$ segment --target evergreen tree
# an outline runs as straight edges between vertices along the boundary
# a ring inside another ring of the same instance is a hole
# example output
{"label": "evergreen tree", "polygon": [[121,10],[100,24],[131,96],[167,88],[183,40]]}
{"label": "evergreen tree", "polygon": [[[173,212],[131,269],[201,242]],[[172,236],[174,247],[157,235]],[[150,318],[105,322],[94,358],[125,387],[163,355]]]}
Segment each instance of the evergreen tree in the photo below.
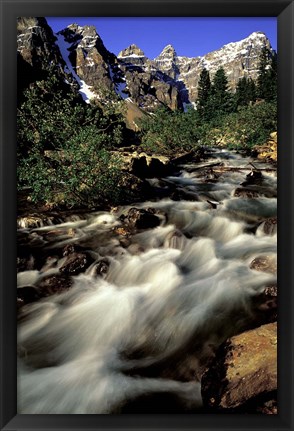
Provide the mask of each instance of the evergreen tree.
{"label": "evergreen tree", "polygon": [[262,99],[268,102],[276,100],[277,96],[277,57],[276,53],[272,54],[268,48],[264,47],[261,52],[259,64],[257,84],[257,96]]}
{"label": "evergreen tree", "polygon": [[211,84],[209,72],[204,68],[201,72],[199,81],[198,86],[198,93],[197,108],[200,118],[205,119],[206,119],[207,115],[208,101],[210,96],[211,88]]}
{"label": "evergreen tree", "polygon": [[236,92],[235,96],[236,106],[247,106],[256,99],[256,87],[254,82],[250,77],[249,79],[244,76],[244,77],[240,78],[236,88]]}
{"label": "evergreen tree", "polygon": [[218,116],[232,112],[233,108],[233,99],[228,87],[228,80],[224,70],[221,66],[217,71],[214,77],[210,98],[210,105],[214,112],[213,116]]}
{"label": "evergreen tree", "polygon": [[276,102],[277,100],[277,54],[274,52],[271,59],[269,71],[268,70],[269,78],[269,90],[267,96],[266,101],[271,101]]}
{"label": "evergreen tree", "polygon": [[249,102],[255,102],[256,98],[256,87],[255,83],[251,77],[248,82],[248,96]]}

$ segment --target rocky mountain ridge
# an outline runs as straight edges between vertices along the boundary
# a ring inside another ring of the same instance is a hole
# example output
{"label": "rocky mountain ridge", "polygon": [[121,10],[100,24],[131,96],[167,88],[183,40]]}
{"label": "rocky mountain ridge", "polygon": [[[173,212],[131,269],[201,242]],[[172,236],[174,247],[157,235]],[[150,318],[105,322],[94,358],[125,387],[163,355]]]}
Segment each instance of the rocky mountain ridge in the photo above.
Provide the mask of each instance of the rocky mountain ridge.
{"label": "rocky mountain ridge", "polygon": [[132,104],[133,109],[143,110],[151,112],[160,105],[164,105],[173,110],[182,109],[189,104],[196,104],[198,83],[201,71],[204,67],[209,70],[212,79],[218,67],[223,67],[227,75],[230,88],[234,91],[240,78],[244,76],[257,80],[259,58],[262,48],[266,47],[273,53],[270,43],[265,34],[259,32],[255,32],[245,39],[227,44],[218,50],[209,53],[202,57],[190,57],[178,56],[172,45],[167,45],[155,59],[149,59],[139,47],[133,44],[120,52],[117,56],[109,51],[105,46],[94,26],[80,26],[74,23],[55,35],[47,23],[45,18],[19,18],[17,39],[19,64],[21,69],[19,76],[20,81],[24,80],[24,74],[28,82],[30,73],[45,70],[51,65],[57,66],[59,76],[66,84],[71,86],[73,91],[77,90],[88,104],[91,98],[100,99],[110,97],[111,92],[115,92],[119,99],[126,99],[128,105]]}

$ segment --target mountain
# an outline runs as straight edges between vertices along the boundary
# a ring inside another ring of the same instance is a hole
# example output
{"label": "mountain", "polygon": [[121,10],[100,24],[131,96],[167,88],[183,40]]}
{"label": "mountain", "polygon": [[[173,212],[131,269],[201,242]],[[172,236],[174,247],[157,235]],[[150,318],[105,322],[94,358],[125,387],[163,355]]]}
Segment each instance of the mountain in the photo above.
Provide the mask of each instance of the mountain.
{"label": "mountain", "polygon": [[47,23],[45,18],[18,18],[17,31],[19,79],[18,83],[19,89],[23,89],[31,82],[43,76],[49,68],[55,67],[56,73],[68,88],[68,91],[78,92],[85,102],[89,103],[92,98],[99,100],[111,99],[115,92],[118,99],[124,99],[128,108],[128,112],[132,111],[131,128],[137,116],[141,116],[143,111],[152,112],[156,107],[164,105],[173,110],[183,108],[188,104],[194,104],[197,99],[197,93],[198,83],[201,71],[204,67],[209,71],[212,79],[218,68],[223,66],[228,79],[229,87],[234,91],[240,78],[244,76],[257,80],[259,59],[262,48],[266,47],[273,53],[270,43],[265,34],[259,32],[255,32],[245,39],[227,44],[218,50],[209,53],[202,57],[190,57],[178,56],[173,46],[167,45],[155,59],[149,59],[139,47],[133,44],[121,51],[117,56],[109,51],[105,46],[94,26],[80,26],[74,23],[55,35]]}

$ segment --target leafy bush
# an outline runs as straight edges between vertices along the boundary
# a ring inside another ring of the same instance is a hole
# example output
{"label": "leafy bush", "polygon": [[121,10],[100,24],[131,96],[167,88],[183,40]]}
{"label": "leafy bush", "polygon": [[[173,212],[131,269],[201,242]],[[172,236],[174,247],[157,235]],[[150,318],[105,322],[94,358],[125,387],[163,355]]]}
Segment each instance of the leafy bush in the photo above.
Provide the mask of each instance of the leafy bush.
{"label": "leafy bush", "polygon": [[275,103],[260,102],[261,103],[246,107],[239,108],[237,112],[222,117],[218,119],[218,122],[207,124],[203,129],[201,143],[205,145],[225,145],[230,148],[238,148],[249,149],[256,145],[260,145],[264,143],[272,131],[277,130],[277,107]]}
{"label": "leafy bush", "polygon": [[142,141],[141,146],[147,153],[167,155],[168,156],[174,155],[175,152],[182,152],[189,151],[196,148],[198,139],[199,138],[196,123],[197,119],[196,112],[192,110],[187,113],[176,111],[173,112],[163,108],[159,108],[155,113],[140,120],[141,136]]}
{"label": "leafy bush", "polygon": [[52,75],[48,80],[38,82],[33,86],[24,92],[25,100],[18,110],[17,132],[18,142],[17,152],[18,160],[17,171],[19,188],[26,187],[31,188],[31,197],[34,202],[46,201],[52,204],[61,202],[67,205],[94,205],[98,202],[111,200],[114,204],[119,197],[119,190],[117,186],[120,175],[120,164],[118,158],[113,156],[110,150],[114,145],[119,144],[122,138],[120,118],[105,116],[100,108],[80,103],[73,93],[64,94],[64,90],[58,86],[58,80]]}

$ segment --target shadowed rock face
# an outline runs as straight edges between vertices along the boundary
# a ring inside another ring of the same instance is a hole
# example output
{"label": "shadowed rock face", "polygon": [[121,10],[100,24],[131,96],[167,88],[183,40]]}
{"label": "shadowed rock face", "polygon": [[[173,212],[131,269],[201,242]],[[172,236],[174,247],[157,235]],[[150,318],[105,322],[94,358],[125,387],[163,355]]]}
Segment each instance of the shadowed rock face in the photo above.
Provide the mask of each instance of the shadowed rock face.
{"label": "shadowed rock face", "polygon": [[[212,80],[217,69],[223,67],[227,75],[229,87],[234,91],[240,78],[244,76],[257,80],[259,58],[262,48],[266,47],[271,50],[270,42],[263,33],[255,32],[245,39],[238,42],[229,43],[218,50],[209,53],[202,57],[186,57],[178,55],[172,45],[167,45],[155,59],[149,59],[137,45],[133,44],[120,52],[117,56],[108,51],[94,26],[86,26],[82,27],[76,24],[72,24],[57,34],[62,36],[66,44],[72,66],[79,79],[83,80],[93,93],[101,98],[109,97],[110,92],[117,93],[118,97],[124,99],[129,98],[141,109],[151,112],[162,105],[174,110],[183,108],[185,103],[195,103],[197,99],[197,91],[200,74],[203,68],[208,69]],[[45,18],[22,18],[18,18],[18,34],[17,38],[19,59],[19,67],[24,75],[32,75],[39,79],[38,71],[46,70],[54,64],[62,79],[74,84],[77,90],[79,86],[76,80],[66,68],[66,61],[63,57],[56,41],[57,39],[48,25]],[[25,77],[20,74],[19,84],[21,88],[21,80],[25,81]]]}
{"label": "shadowed rock face", "polygon": [[23,17],[17,18],[17,57],[18,79],[18,91],[20,96],[23,89],[24,89],[31,83],[45,78],[47,70],[48,71],[51,65],[61,65],[56,72],[63,81],[65,77],[64,69],[63,71],[64,62],[58,48],[55,43],[56,39],[51,28],[48,25],[45,18]]}
{"label": "shadowed rock face", "polygon": [[58,49],[55,44],[56,39],[51,28],[49,26],[44,18],[31,18],[21,17],[17,19],[17,50],[20,54],[23,60],[25,61],[30,65],[37,68],[47,68],[51,61],[52,62],[56,63],[62,60]]}
{"label": "shadowed rock face", "polygon": [[106,89],[111,89],[113,86],[110,74],[110,66],[115,64],[115,56],[106,49],[100,36],[98,35],[94,26],[87,26],[81,27],[76,24],[74,24],[59,32],[63,37],[66,43],[69,44],[70,60],[78,76],[87,83],[87,85],[98,87],[102,85]]}
{"label": "shadowed rock face", "polygon": [[135,44],[131,44],[129,47],[121,51],[118,55],[118,57],[145,57],[145,55],[143,51],[136,45]]}
{"label": "shadowed rock face", "polygon": [[255,400],[259,399],[255,412],[261,411],[266,403],[272,401],[272,408],[270,413],[276,413],[275,400],[277,388],[277,323],[271,323],[249,331],[245,332],[230,339],[220,347],[217,353],[212,365],[202,378],[202,395],[204,404],[212,410],[223,411],[229,411],[233,409],[250,410],[250,404]]}

